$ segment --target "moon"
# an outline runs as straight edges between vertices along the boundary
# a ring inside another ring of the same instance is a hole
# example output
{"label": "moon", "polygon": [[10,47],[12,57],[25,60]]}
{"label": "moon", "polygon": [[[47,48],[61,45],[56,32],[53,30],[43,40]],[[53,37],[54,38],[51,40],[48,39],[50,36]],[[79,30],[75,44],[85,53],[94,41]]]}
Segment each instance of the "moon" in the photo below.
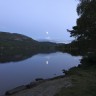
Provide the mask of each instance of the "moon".
{"label": "moon", "polygon": [[46,60],[46,64],[49,64],[48,60],[47,62]]}
{"label": "moon", "polygon": [[46,34],[49,34],[49,32],[46,32]]}

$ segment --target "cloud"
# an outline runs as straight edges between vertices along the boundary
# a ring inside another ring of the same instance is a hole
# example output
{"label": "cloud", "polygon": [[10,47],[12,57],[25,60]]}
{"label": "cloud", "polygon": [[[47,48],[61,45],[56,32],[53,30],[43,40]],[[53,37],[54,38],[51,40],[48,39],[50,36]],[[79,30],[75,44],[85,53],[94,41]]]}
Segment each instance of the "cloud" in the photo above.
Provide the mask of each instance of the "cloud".
{"label": "cloud", "polygon": [[44,39],[50,40],[52,39],[48,36],[49,37],[47,37]]}

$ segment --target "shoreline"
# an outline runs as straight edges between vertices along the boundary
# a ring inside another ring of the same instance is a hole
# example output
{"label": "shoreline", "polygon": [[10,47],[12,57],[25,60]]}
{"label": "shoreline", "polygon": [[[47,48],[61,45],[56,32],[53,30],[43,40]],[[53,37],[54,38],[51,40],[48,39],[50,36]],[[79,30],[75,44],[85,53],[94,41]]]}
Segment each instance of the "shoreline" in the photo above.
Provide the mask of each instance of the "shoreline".
{"label": "shoreline", "polygon": [[31,89],[38,86],[39,85],[45,82],[46,82],[59,79],[63,78],[67,78],[66,77],[65,75],[59,75],[61,76],[57,76],[52,78],[45,79],[41,78],[36,78],[35,81],[31,82],[30,83],[25,85],[21,85],[10,90],[6,91],[4,95],[1,96],[8,96],[13,95],[22,91],[26,90]]}
{"label": "shoreline", "polygon": [[[77,96],[89,96],[90,93],[90,96],[96,96],[96,66],[94,65],[95,66],[86,67],[80,66],[72,68],[68,71],[66,71],[65,75],[58,76],[56,77],[43,80],[35,81],[39,83],[36,86],[32,87],[35,84],[33,83],[33,85],[31,86],[30,84],[32,84],[31,82],[29,85],[27,85],[26,85],[28,89],[25,89],[17,92],[11,95],[7,95],[10,96],[72,96],[72,94],[75,94]],[[88,92],[88,93],[85,92],[89,91]],[[4,96],[6,96],[5,94]],[[28,87],[29,86],[29,89]],[[92,91],[93,90],[95,91]],[[95,95],[92,95],[93,94]]]}
{"label": "shoreline", "polygon": [[29,89],[23,90],[19,92],[12,95],[7,95],[10,96],[53,96],[61,90],[61,88],[65,87],[66,88],[71,87],[69,86],[73,86],[72,85],[70,78],[71,77],[62,77],[64,78],[59,78],[48,80],[42,83],[38,83],[40,84],[35,87]]}

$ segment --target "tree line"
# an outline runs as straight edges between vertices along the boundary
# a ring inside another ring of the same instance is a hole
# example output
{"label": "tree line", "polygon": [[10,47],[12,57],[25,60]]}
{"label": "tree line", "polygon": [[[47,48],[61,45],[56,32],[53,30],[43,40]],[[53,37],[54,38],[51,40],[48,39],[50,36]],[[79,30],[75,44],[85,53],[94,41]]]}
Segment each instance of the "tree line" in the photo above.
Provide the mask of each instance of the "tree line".
{"label": "tree line", "polygon": [[77,12],[79,16],[79,17],[76,22],[76,26],[75,27],[74,25],[72,30],[67,30],[70,32],[71,36],[71,37],[75,37],[76,38],[75,41],[81,44],[79,45],[84,47],[85,46],[86,48],[93,49],[95,50],[96,48],[96,43],[95,45],[96,37],[96,0],[79,0],[79,3],[77,7]]}

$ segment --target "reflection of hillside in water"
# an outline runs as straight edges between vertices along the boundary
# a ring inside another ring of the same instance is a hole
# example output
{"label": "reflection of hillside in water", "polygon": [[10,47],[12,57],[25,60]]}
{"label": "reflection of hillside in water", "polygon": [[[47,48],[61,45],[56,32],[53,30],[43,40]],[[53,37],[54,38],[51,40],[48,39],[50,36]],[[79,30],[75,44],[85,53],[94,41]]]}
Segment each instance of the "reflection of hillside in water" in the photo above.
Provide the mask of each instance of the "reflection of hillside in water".
{"label": "reflection of hillside in water", "polygon": [[13,48],[15,49],[11,49],[5,48],[7,49],[0,50],[0,63],[12,62],[16,62],[27,59],[39,53],[51,53],[56,51],[54,50],[50,50],[46,49],[48,50],[43,50],[39,49],[38,51],[38,49],[34,50],[29,49],[27,50],[23,48],[22,49],[18,48],[20,49]]}

